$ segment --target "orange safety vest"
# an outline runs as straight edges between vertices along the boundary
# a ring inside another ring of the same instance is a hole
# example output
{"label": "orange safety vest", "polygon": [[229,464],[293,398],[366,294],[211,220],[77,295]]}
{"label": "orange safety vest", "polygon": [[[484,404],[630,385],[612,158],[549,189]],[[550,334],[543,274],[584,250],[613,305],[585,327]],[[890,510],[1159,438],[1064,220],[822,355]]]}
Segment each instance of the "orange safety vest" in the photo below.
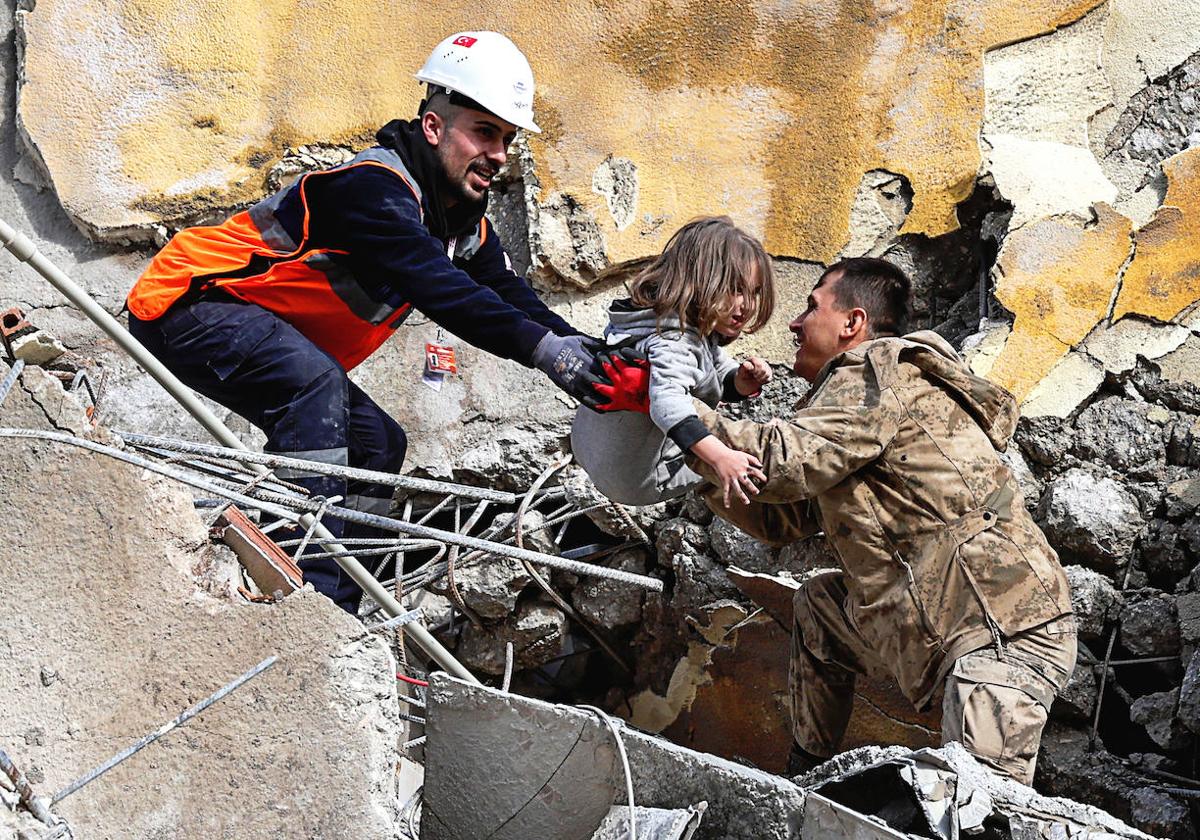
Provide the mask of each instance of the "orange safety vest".
{"label": "orange safety vest", "polygon": [[[364,151],[342,167],[303,175],[296,183],[218,225],[188,228],[176,234],[155,257],[131,290],[126,303],[131,313],[143,322],[159,318],[186,293],[220,287],[233,296],[263,307],[285,320],[350,371],[385,342],[413,309],[408,301],[398,306],[374,300],[346,265],[332,258],[347,251],[311,247],[309,241],[310,209],[305,191],[307,181],[356,166],[377,166],[395,173],[413,193],[423,218],[421,187],[395,151],[378,147]],[[275,214],[284,197],[298,188],[303,211],[301,242],[295,242]],[[471,235],[453,240],[447,254],[449,259],[470,260],[488,236],[486,222],[482,220]],[[251,268],[254,263],[263,266],[260,272]]]}

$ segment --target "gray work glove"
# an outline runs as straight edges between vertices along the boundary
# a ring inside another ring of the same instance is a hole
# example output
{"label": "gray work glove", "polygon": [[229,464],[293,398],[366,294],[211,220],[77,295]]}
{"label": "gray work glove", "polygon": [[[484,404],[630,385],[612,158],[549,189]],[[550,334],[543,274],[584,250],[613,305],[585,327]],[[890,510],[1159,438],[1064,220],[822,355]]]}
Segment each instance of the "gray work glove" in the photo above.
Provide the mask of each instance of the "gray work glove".
{"label": "gray work glove", "polygon": [[538,343],[532,354],[532,365],[547,375],[555,385],[585,406],[594,409],[603,398],[595,389],[596,384],[609,382],[603,376],[597,354],[603,347],[603,343],[597,339],[582,335],[559,336],[549,331]]}

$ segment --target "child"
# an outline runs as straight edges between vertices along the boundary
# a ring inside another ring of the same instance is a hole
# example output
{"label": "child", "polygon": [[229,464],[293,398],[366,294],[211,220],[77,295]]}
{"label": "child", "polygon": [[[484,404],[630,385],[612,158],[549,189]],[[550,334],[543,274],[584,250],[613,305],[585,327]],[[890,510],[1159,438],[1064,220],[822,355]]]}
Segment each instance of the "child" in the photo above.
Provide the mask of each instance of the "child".
{"label": "child", "polygon": [[631,337],[650,363],[649,415],[628,411],[602,413],[578,408],[571,432],[572,451],[599,490],[613,500],[630,505],[648,505],[679,496],[705,480],[684,464],[687,449],[714,469],[720,478],[726,507],[733,493],[748,504],[747,492],[758,492],[751,478],[765,480],[757,458],[732,449],[710,434],[694,411],[693,397],[713,407],[720,400],[738,400],[757,395],[772,373],[764,360],[755,357],[739,365],[720,349],[744,332],[754,332],[768,321],[774,306],[772,263],[759,241],[736,227],[727,216],[698,218],[673,234],[663,253],[633,280],[630,298],[611,303],[605,337],[610,346]]}

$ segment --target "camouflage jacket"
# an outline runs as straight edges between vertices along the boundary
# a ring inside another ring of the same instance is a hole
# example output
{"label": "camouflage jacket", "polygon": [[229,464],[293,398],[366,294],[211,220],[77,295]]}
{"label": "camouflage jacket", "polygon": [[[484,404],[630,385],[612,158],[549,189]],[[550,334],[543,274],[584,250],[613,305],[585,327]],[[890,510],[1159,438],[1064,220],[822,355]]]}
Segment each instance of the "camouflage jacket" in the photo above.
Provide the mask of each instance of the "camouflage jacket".
{"label": "camouflage jacket", "polygon": [[[699,417],[726,444],[761,458],[768,480],[751,506],[722,507],[720,490],[706,493],[710,508],[757,538],[781,545],[823,530],[846,571],[848,617],[895,675],[904,694],[919,707],[926,707],[957,657],[1071,612],[1068,584],[1057,557],[1028,513],[1013,475],[999,457],[1016,426],[1017,408],[1012,394],[971,373],[951,347],[934,332],[919,332],[900,338],[873,339],[829,361],[790,420],[731,421],[698,404]],[[712,481],[711,469],[692,457],[689,464]]]}

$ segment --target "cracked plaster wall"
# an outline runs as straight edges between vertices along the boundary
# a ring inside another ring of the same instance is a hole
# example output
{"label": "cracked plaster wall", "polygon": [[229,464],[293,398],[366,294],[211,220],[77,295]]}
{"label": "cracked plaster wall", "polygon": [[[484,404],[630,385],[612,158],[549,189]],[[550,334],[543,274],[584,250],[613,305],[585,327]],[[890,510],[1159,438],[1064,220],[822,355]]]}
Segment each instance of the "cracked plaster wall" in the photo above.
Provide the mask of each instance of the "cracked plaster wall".
{"label": "cracked plaster wall", "polygon": [[[202,2],[41,0],[22,3],[7,39],[1,163],[0,211],[113,311],[149,254],[117,243],[137,238],[159,240],[178,224],[218,218],[302,170],[339,160],[388,117],[410,113],[420,93],[408,73],[447,30],[469,25],[506,30],[528,51],[540,84],[536,112],[547,131],[518,150],[495,209],[519,265],[527,265],[556,308],[584,329],[599,331],[606,303],[622,291],[619,282],[594,283],[605,266],[653,254],[682,220],[701,212],[725,212],[764,237],[783,274],[779,315],[768,329],[734,347],[784,362],[790,355],[785,328],[826,261],[858,253],[888,254],[898,241],[938,243],[956,227],[955,208],[986,173],[1012,208],[992,283],[1013,324],[994,329],[975,365],[1023,397],[1027,413],[1070,413],[1103,379],[1106,359],[1091,352],[1117,324],[1134,319],[1141,339],[1184,322],[1200,293],[1185,243],[1194,240],[1194,164],[1187,150],[1197,132],[1200,0],[1161,5],[1142,0],[995,0],[766,3],[584,2],[546,14],[534,0],[479,9],[469,22],[444,3],[412,14],[377,2],[300,7],[292,0],[261,4],[232,16]],[[571,413],[545,384],[515,366],[463,348],[465,376],[435,395],[418,384],[420,345],[438,331],[417,321],[355,375],[413,432],[412,462],[444,475],[452,459],[494,464],[543,446],[538,437],[562,426]],[[114,419],[158,431],[179,431],[180,419],[160,413],[157,391],[36,278],[5,263],[0,303],[24,305],[36,322],[108,367]],[[403,43],[379,21],[405,17]]]}

